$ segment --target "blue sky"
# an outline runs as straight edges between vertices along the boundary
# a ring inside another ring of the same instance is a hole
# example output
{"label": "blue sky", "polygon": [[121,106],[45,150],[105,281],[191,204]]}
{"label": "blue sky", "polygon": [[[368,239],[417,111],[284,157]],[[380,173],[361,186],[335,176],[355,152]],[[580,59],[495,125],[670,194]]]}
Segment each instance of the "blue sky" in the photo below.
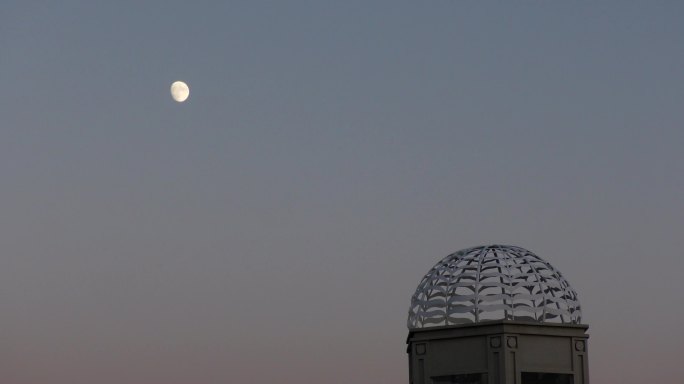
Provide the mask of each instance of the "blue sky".
{"label": "blue sky", "polygon": [[[412,291],[431,265],[454,250],[498,242],[526,247],[558,267],[578,292],[590,330],[590,368],[594,382],[619,383],[672,382],[684,375],[676,357],[682,339],[672,334],[682,316],[681,241],[684,224],[684,107],[683,6],[678,2],[463,2],[347,1],[131,2],[8,2],[0,5],[0,239],[0,303],[3,309],[0,354],[0,382],[12,384],[152,384],[252,382],[406,382],[406,317]],[[168,88],[174,80],[187,81],[192,92],[187,103],[173,103]]]}

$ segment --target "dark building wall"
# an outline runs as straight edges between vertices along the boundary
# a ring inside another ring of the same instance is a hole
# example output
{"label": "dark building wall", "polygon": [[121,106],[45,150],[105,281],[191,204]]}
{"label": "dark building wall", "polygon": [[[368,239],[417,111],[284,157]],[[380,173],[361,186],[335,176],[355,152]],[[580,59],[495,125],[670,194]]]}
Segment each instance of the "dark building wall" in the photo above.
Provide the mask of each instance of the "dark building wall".
{"label": "dark building wall", "polygon": [[410,382],[414,384],[431,384],[454,383],[477,384],[542,384],[549,383],[588,384],[587,345],[586,325],[544,325],[528,323],[500,321],[496,322],[470,325],[430,328],[411,331],[407,341],[408,346]]}

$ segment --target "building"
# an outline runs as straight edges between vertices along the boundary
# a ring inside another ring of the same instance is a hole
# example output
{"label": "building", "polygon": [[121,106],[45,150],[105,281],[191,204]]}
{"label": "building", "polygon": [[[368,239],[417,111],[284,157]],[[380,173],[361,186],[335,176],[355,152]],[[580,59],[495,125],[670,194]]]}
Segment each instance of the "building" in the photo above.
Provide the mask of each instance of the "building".
{"label": "building", "polygon": [[465,249],[452,254],[439,261],[421,280],[411,300],[408,321],[409,334],[407,341],[410,384],[589,384],[586,325],[581,324],[581,310],[577,294],[560,272],[543,259],[522,247],[491,245]]}

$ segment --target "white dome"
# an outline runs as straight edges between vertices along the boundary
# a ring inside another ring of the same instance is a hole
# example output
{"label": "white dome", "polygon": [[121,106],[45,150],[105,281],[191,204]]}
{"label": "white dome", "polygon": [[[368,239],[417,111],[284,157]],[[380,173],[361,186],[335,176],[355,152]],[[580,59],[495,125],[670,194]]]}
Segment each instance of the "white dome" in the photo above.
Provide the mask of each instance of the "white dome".
{"label": "white dome", "polygon": [[465,249],[449,255],[436,264],[421,280],[411,300],[408,321],[408,328],[412,329],[439,326],[454,325],[499,320],[531,321],[541,323],[577,324],[581,322],[581,310],[577,294],[561,274],[550,264],[531,252],[523,248],[503,245],[490,245]]}

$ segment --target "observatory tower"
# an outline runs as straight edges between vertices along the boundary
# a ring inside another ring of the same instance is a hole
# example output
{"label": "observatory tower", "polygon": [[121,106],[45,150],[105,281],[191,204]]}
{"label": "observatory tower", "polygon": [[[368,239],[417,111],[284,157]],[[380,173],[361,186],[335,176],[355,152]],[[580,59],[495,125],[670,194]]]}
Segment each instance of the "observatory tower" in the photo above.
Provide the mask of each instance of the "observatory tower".
{"label": "observatory tower", "polygon": [[587,325],[581,324],[581,312],[577,294],[561,274],[552,265],[526,249],[512,246],[490,245],[461,250],[442,259],[423,277],[412,297],[408,320],[408,343],[410,384],[588,384]]}

